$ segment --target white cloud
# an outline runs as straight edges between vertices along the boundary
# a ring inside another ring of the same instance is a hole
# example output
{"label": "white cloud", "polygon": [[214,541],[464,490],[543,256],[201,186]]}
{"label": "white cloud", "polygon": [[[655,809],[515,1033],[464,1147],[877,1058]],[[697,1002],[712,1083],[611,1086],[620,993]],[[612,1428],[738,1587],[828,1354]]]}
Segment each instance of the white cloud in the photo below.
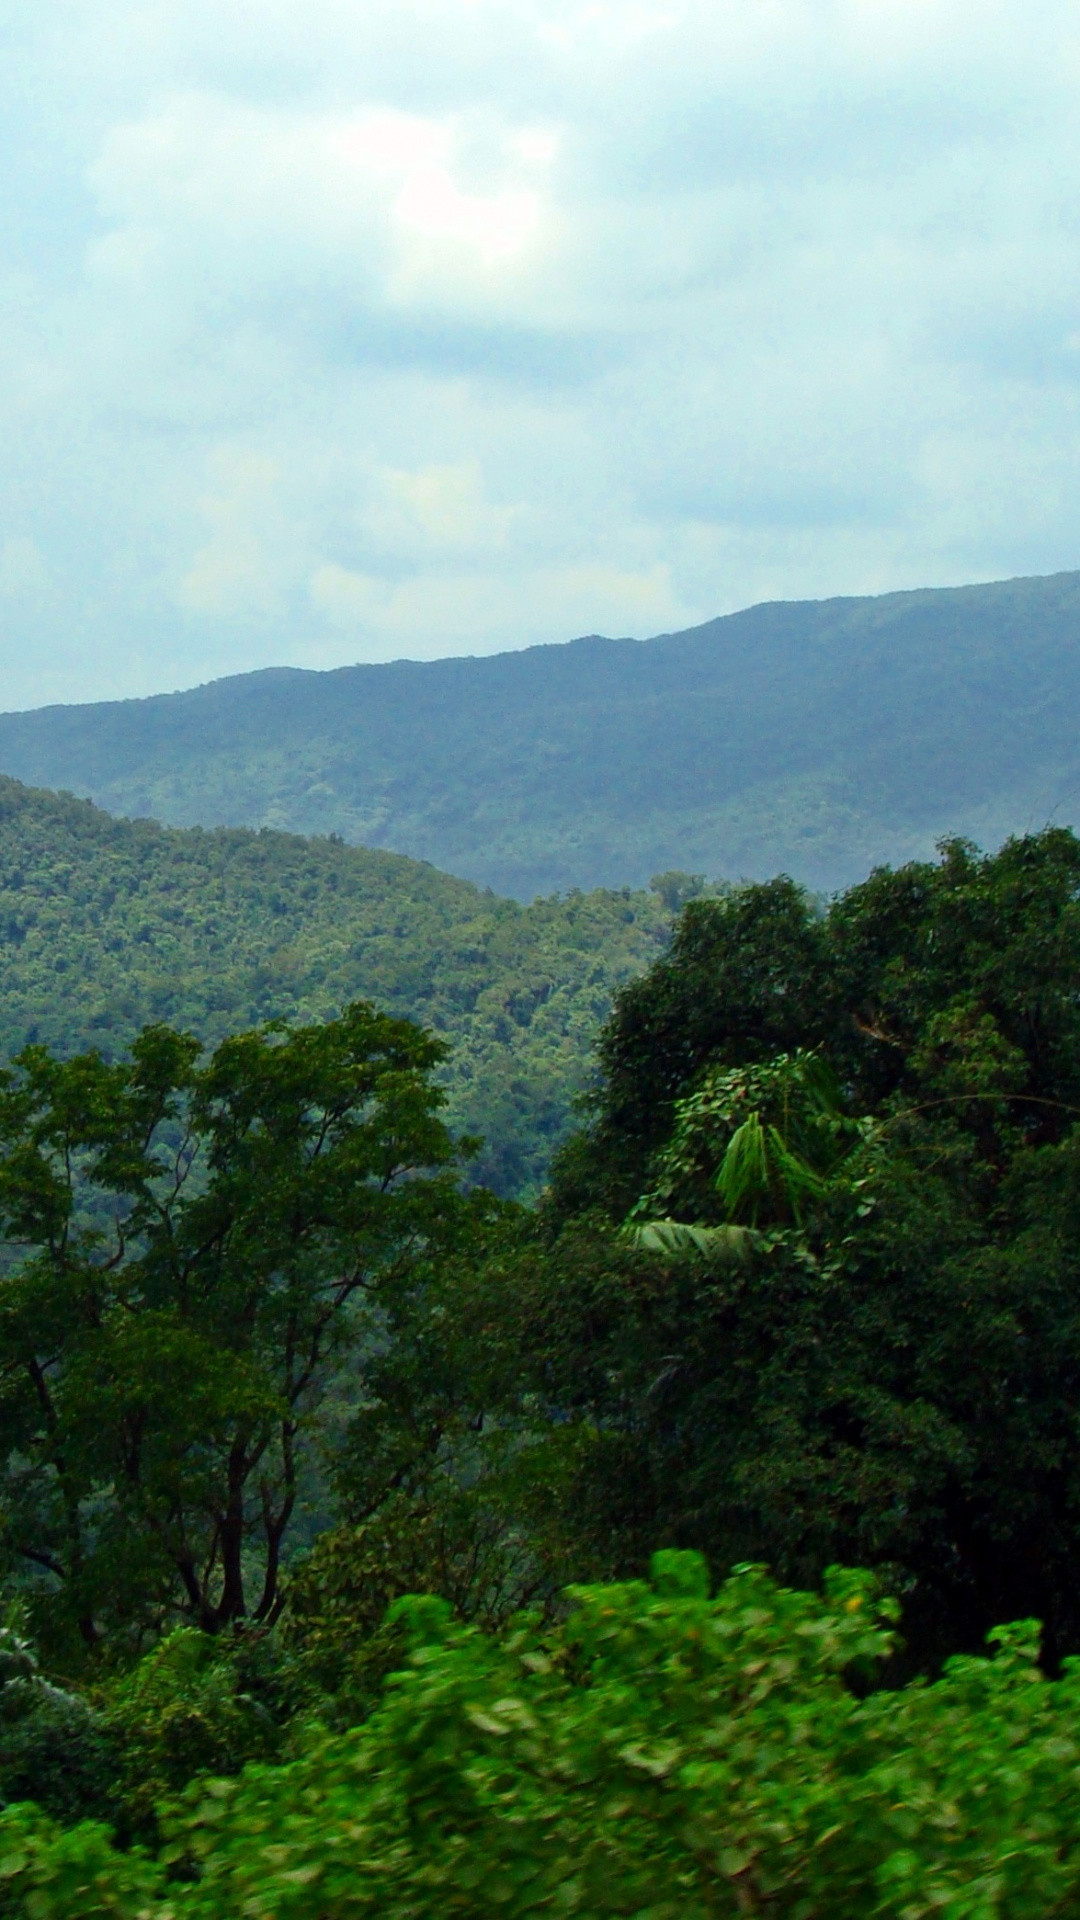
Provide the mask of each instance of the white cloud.
{"label": "white cloud", "polygon": [[88,175],[107,225],[88,248],[88,273],[106,287],[148,293],[156,280],[184,289],[185,304],[233,307],[300,296],[384,302],[391,310],[420,300],[442,311],[458,297],[485,307],[494,299],[505,309],[504,278],[526,261],[544,226],[543,185],[558,150],[558,133],[541,127],[505,125],[486,114],[423,115],[364,105],[351,112],[244,102],[195,92],[175,96],[146,116],[111,129]]}
{"label": "white cloud", "polygon": [[660,564],[639,571],[595,564],[517,570],[513,576],[518,605],[517,628],[508,632],[505,583],[489,575],[439,569],[397,584],[331,564],[316,569],[310,581],[311,600],[354,642],[356,657],[365,657],[372,632],[406,642],[413,657],[430,658],[452,651],[492,652],[525,639],[540,642],[555,632],[566,638],[591,630],[617,634],[673,630],[703,616],[701,609],[679,598],[667,566]]}
{"label": "white cloud", "polygon": [[251,666],[509,646],[599,628],[647,633],[767,596],[857,591],[1055,568],[1080,561],[1077,415],[1080,404],[1080,20],[1062,1],[988,0],[976,18],[963,0],[372,0],[184,0],[100,8],[66,0],[63,34],[24,14],[0,83],[11,173],[0,199],[0,592],[19,632],[4,665],[5,705],[151,689]]}
{"label": "white cloud", "polygon": [[283,531],[277,494],[280,471],[274,462],[261,455],[223,449],[213,460],[215,490],[199,502],[209,533],[180,580],[178,597],[182,607],[197,614],[225,617],[273,614],[277,609],[281,586],[282,551],[280,537]]}
{"label": "white cloud", "polygon": [[479,463],[475,460],[457,464],[431,464],[415,470],[388,469],[378,476],[380,497],[365,516],[365,531],[392,553],[405,553],[414,564],[423,565],[426,558],[450,552],[491,557],[505,547],[522,510],[512,505],[494,506],[485,498]]}
{"label": "white cloud", "polygon": [[392,591],[377,579],[351,570],[336,563],[325,563],[314,569],[309,584],[313,605],[334,623],[366,640],[373,622],[385,617]]}

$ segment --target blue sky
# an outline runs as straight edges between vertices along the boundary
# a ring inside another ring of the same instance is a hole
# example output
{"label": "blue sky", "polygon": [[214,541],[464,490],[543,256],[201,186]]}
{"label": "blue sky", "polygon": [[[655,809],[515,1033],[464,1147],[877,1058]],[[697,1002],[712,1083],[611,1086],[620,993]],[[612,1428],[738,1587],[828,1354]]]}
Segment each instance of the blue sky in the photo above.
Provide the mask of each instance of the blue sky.
{"label": "blue sky", "polygon": [[0,708],[166,690],[249,668],[494,651],[594,630],[648,636],[757,601],[984,579],[1080,566],[1080,14],[1074,6],[996,0],[325,0],[53,0],[47,9],[8,1],[0,76]]}

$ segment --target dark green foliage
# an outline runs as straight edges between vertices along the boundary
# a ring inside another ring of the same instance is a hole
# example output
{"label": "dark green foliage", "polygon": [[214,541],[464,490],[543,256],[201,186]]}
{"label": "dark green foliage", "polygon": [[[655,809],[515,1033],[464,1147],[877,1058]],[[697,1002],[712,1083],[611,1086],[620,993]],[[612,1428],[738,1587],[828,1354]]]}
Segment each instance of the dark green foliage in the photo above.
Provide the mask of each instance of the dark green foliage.
{"label": "dark green foliage", "polygon": [[1080,697],[1080,574],[869,598],[763,605],[648,644],[592,638],[492,657],[252,674],[157,698],[0,717],[0,769],[37,785],[72,787],[117,813],[151,815],[174,824],[272,826],[394,848],[524,899],[557,889],[633,883],[680,868],[735,877],[788,871],[815,888],[845,886],[877,862],[923,856],[942,833],[968,833],[989,844],[1072,803],[1080,777],[1074,717]]}
{"label": "dark green foliage", "polygon": [[843,1112],[841,1090],[835,1075],[821,1054],[797,1050],[792,1054],[779,1054],[766,1064],[707,1068],[694,1092],[677,1102],[675,1124],[670,1139],[656,1158],[653,1187],[638,1202],[630,1218],[646,1222],[690,1218],[708,1230],[715,1221],[801,1225],[808,1208],[824,1198],[866,1132]]}
{"label": "dark green foliage", "polygon": [[511,1518],[493,1504],[488,1488],[481,1494],[444,1475],[409,1494],[388,1497],[368,1521],[331,1528],[320,1536],[310,1554],[293,1572],[282,1636],[301,1679],[322,1716],[346,1723],[363,1719],[378,1702],[388,1673],[401,1666],[406,1644],[400,1621],[387,1617],[393,1603],[409,1594],[435,1594],[445,1599],[457,1615],[490,1629],[502,1625],[526,1600],[537,1583],[532,1561]]}
{"label": "dark green foliage", "polygon": [[100,1690],[103,1697],[96,1718],[110,1742],[110,1820],[127,1841],[159,1842],[157,1811],[200,1774],[234,1775],[249,1761],[279,1758],[287,1748],[289,1719],[309,1706],[310,1693],[275,1635],[263,1629],[238,1628],[228,1635],[209,1635],[193,1627],[179,1627],[167,1635],[131,1669],[111,1678]]}
{"label": "dark green foliage", "polygon": [[906,1093],[921,1108],[928,1098],[954,1103],[964,1119],[964,1089],[987,1096],[973,1125],[992,1128],[1010,1105],[995,1096],[1016,1090],[1026,1139],[1057,1140],[1080,1112],[1080,842],[1067,830],[1047,830],[984,856],[962,842],[946,843],[940,861],[881,871],[837,898],[827,910],[785,878],[691,902],[683,912],[668,955],[620,993],[597,1046],[603,1080],[592,1102],[592,1125],[568,1150],[557,1204],[570,1208],[603,1203],[619,1218],[646,1186],[651,1158],[672,1133],[677,1099],[693,1090],[704,1069],[766,1062],[779,1053],[820,1049],[850,1090],[852,1113],[869,1113]]}
{"label": "dark green foliage", "polygon": [[115,1818],[118,1804],[117,1776],[121,1749],[102,1715],[77,1694],[50,1683],[41,1672],[34,1649],[26,1636],[10,1626],[0,1627],[0,1806],[33,1799],[49,1816],[69,1824],[85,1818]]}
{"label": "dark green foliage", "polygon": [[8,1567],[39,1573],[38,1619],[55,1638],[68,1624],[92,1647],[104,1631],[141,1636],[180,1616],[213,1633],[248,1615],[269,1623],[280,1608],[280,1571],[315,1441],[316,1412],[341,1366],[380,1355],[402,1296],[425,1287],[438,1260],[462,1257],[495,1206],[483,1190],[460,1194],[455,1145],[438,1115],[442,1097],[429,1079],[444,1050],[421,1030],[357,1002],[336,1020],[287,1032],[271,1027],[227,1039],[203,1063],[196,1042],[163,1026],[143,1030],[127,1063],[109,1064],[93,1053],[60,1063],[42,1047],[30,1047],[0,1079],[0,1227],[8,1255],[0,1292],[0,1445],[4,1458],[2,1547]]}
{"label": "dark green foliage", "polygon": [[622,990],[596,1047],[602,1080],[592,1104],[593,1121],[588,1133],[571,1142],[561,1158],[554,1205],[568,1212],[601,1203],[617,1218],[627,1211],[646,1185],[651,1157],[671,1132],[675,1101],[707,1063],[718,1060],[731,1067],[817,1043],[833,1026],[824,923],[812,902],[792,881],[784,879],[691,901],[681,914],[669,953],[640,978]]}
{"label": "dark green foliage", "polygon": [[149,1020],[193,1030],[207,1044],[268,1018],[326,1020],[360,995],[396,1015],[418,1019],[454,1043],[445,1071],[453,1125],[488,1137],[474,1176],[504,1193],[535,1193],[544,1177],[550,1152],[566,1129],[571,1099],[587,1075],[589,1047],[615,987],[656,957],[668,935],[668,913],[655,894],[595,894],[520,906],[399,856],[275,833],[166,831],[149,822],[119,822],[70,797],[34,793],[0,778],[0,1058],[35,1040],[68,1054],[92,1043],[115,1058]]}
{"label": "dark green foliage", "polygon": [[[1080,1266],[1076,1253],[1080,1213],[1080,843],[1056,830],[982,857],[960,843],[945,847],[940,863],[877,874],[821,914],[784,882],[687,907],[669,956],[621,995],[600,1047],[606,1071],[590,1132],[567,1151],[550,1209],[550,1277],[535,1281],[533,1338],[552,1400],[604,1435],[593,1479],[612,1526],[608,1566],[635,1565],[655,1538],[706,1548],[715,1564],[760,1557],[789,1577],[812,1581],[833,1558],[881,1566],[905,1597],[911,1656],[921,1661],[978,1641],[994,1620],[1031,1612],[1046,1621],[1052,1653],[1080,1648]],[[742,1239],[718,1232],[725,1219],[745,1222]]]}

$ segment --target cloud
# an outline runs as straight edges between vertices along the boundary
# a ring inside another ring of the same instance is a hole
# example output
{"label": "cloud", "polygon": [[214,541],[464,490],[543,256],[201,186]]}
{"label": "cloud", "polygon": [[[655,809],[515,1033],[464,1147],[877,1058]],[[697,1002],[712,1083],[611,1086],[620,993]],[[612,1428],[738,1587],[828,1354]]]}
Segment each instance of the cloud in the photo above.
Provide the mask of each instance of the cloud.
{"label": "cloud", "polygon": [[494,506],[486,500],[478,461],[455,464],[429,465],[413,471],[390,469],[379,475],[381,498],[366,516],[366,529],[392,550],[404,550],[415,563],[422,566],[426,557],[450,553],[491,555],[505,546],[521,510],[512,505]]}
{"label": "cloud", "polygon": [[[520,600],[520,627],[507,631],[505,586],[489,575],[440,569],[395,583],[332,565],[316,569],[309,586],[314,604],[355,641],[361,658],[370,633],[406,639],[413,657],[434,658],[451,651],[493,651],[515,642],[523,626],[533,640],[543,640],[553,621],[562,638],[598,631],[619,634],[673,630],[699,619],[700,610],[680,599],[665,565],[635,571],[588,564],[578,566],[538,568],[514,573],[515,588]],[[536,609],[542,609],[540,626],[536,624]]]}
{"label": "cloud", "polygon": [[107,226],[87,251],[89,271],[107,288],[146,290],[156,282],[182,286],[186,304],[210,301],[217,313],[263,305],[272,319],[286,289],[321,300],[337,297],[394,312],[420,303],[448,315],[456,305],[504,314],[544,225],[543,183],[558,150],[558,133],[542,127],[507,125],[489,113],[423,115],[370,105],[347,111],[255,104],[200,92],[177,95],[134,121],[111,128],[88,176]]}
{"label": "cloud", "polygon": [[281,552],[275,537],[281,520],[276,498],[280,471],[274,462],[256,454],[222,450],[213,461],[216,489],[199,503],[209,527],[209,537],[195,554],[179,585],[179,604],[194,613],[227,618],[233,614],[266,616],[276,611]]}
{"label": "cloud", "polygon": [[154,690],[248,667],[515,646],[598,628],[647,633],[766,597],[864,591],[1065,567],[1080,561],[1080,121],[1080,20],[1062,1],[987,0],[976,21],[962,0],[372,0],[161,1],[99,9],[66,0],[62,35],[28,11],[20,16],[0,84],[10,174],[0,201],[0,648],[6,705]]}

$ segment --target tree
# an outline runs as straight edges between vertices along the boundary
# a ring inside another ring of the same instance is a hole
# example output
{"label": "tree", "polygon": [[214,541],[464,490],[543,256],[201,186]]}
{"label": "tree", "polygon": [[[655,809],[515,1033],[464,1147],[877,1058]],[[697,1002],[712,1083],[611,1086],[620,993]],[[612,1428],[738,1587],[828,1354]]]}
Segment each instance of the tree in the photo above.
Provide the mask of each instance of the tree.
{"label": "tree", "polygon": [[1008,1091],[1027,1138],[1060,1140],[1080,1109],[1080,840],[1069,830],[1054,829],[1008,842],[996,855],[984,855],[964,841],[943,842],[938,860],[878,871],[821,910],[813,899],[786,877],[688,903],[682,914],[668,954],[620,992],[597,1044],[598,1079],[584,1131],[567,1145],[556,1165],[549,1214],[560,1219],[598,1206],[619,1220],[649,1184],[652,1158],[671,1136],[677,1102],[696,1090],[703,1072],[764,1062],[799,1049],[821,1053],[846,1091],[853,1116],[872,1113],[895,1094],[915,1103],[930,1098],[932,1072],[951,1059],[968,1078],[931,1092],[961,1110],[975,1056],[992,1045],[1012,1049],[1022,1071],[1008,1088],[984,1086],[980,1115],[967,1107],[966,1122],[985,1131],[995,1101]]}
{"label": "tree", "polygon": [[844,1112],[837,1078],[820,1055],[799,1050],[756,1066],[708,1068],[693,1092],[676,1103],[672,1136],[655,1159],[652,1186],[631,1211],[630,1219],[674,1225],[672,1211],[709,1225],[714,1217],[730,1223],[800,1223],[808,1207],[823,1198],[864,1133]]}
{"label": "tree", "polygon": [[[688,906],[670,956],[621,998],[599,1048],[603,1071],[589,1129],[563,1165],[549,1209],[548,1277],[533,1282],[531,1341],[550,1400],[600,1437],[593,1479],[609,1503],[611,1567],[633,1567],[657,1541],[704,1549],[719,1570],[739,1559],[765,1559],[782,1577],[813,1582],[832,1559],[881,1567],[903,1597],[913,1663],[977,1644],[993,1621],[1032,1612],[1046,1621],[1049,1658],[1080,1648],[1080,1132],[1080,842],[1054,830],[983,856],[960,842],[943,847],[940,862],[877,873],[817,917],[786,882]],[[771,959],[760,971],[756,958],[771,927]],[[628,1169],[640,1179],[634,1204],[627,1197]]]}
{"label": "tree", "polygon": [[549,1211],[563,1217],[597,1205],[620,1219],[647,1185],[651,1157],[669,1136],[676,1100],[688,1090],[704,1066],[718,1059],[732,1067],[804,1045],[814,1046],[831,1024],[826,925],[809,896],[787,877],[761,885],[735,888],[717,897],[691,899],[681,912],[669,953],[620,991],[596,1045],[599,1084],[588,1106],[589,1125],[556,1156]]}
{"label": "tree", "polygon": [[288,1031],[274,1024],[227,1040],[204,1062],[192,1037],[158,1026],[144,1029],[126,1062],[111,1065],[92,1052],[63,1062],[31,1046],[0,1079],[0,1223],[6,1244],[0,1294],[0,1440],[5,1461],[2,1538],[9,1565],[35,1571],[53,1624],[62,1613],[91,1644],[106,1622],[140,1630],[179,1615],[211,1632],[246,1616],[269,1622],[280,1607],[282,1557],[310,1464],[313,1417],[343,1358],[377,1346],[393,1299],[444,1251],[465,1242],[490,1203],[458,1191],[459,1153],[439,1117],[442,1096],[430,1079],[445,1050],[433,1037],[360,1001],[331,1023]]}

